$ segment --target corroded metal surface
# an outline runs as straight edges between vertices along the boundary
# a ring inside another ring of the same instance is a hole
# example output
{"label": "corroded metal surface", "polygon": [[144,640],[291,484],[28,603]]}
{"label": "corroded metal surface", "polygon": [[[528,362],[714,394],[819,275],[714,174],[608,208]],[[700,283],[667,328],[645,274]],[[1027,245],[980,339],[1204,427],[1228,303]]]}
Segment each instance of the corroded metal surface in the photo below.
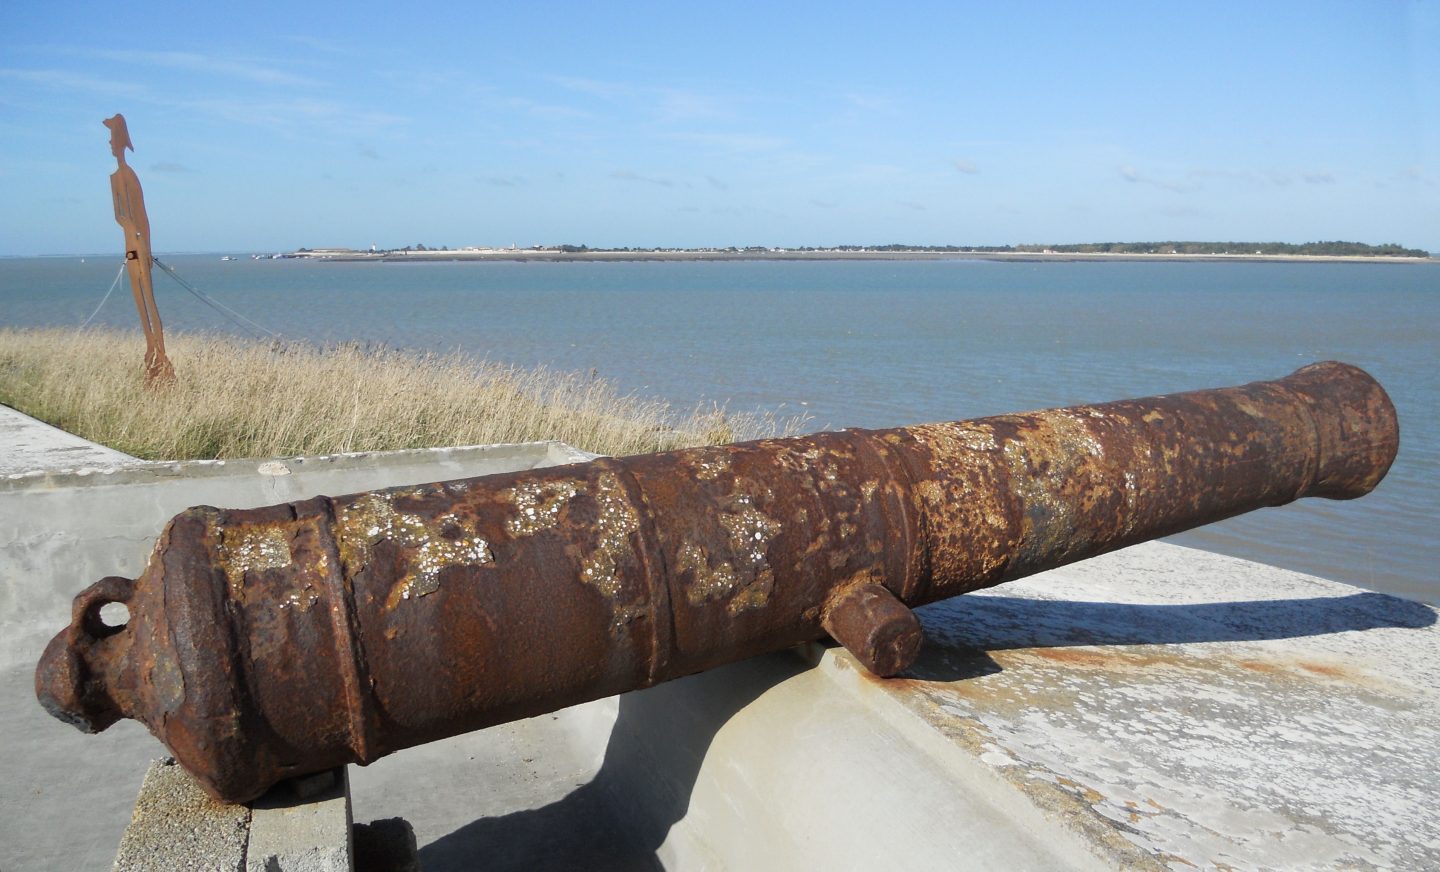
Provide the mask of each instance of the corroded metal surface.
{"label": "corroded metal surface", "polygon": [[892,677],[910,667],[918,656],[923,640],[923,631],[917,616],[882,585],[867,583],[833,594],[822,625],[829,635],[851,652],[868,671],[880,677]]}
{"label": "corroded metal surface", "polygon": [[[72,624],[50,644],[37,673],[37,693],[49,712],[86,730],[100,730],[121,716],[141,719],[216,797],[250,799],[280,778],[376,758],[405,747],[648,685],[825,635],[827,626],[856,646],[885,672],[908,663],[906,634],[887,638],[882,624],[902,629],[904,607],[942,599],[1246,511],[1309,496],[1351,498],[1366,494],[1385,475],[1399,443],[1394,409],[1379,384],[1354,366],[1323,362],[1276,381],[1179,395],[882,431],[852,430],[622,459],[237,511],[195,507],[172,519],[140,579],[107,578],[76,597]],[[132,618],[121,627],[104,626],[99,608],[110,601],[127,603]],[[875,626],[843,629],[868,614]],[[897,602],[862,593],[887,590]]]}

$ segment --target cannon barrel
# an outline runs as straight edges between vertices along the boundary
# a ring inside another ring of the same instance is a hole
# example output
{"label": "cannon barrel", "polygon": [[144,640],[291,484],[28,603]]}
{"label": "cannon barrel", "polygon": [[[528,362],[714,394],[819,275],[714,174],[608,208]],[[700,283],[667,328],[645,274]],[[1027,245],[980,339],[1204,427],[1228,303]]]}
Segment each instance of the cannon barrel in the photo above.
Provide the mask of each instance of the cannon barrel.
{"label": "cannon barrel", "polygon": [[[1371,491],[1388,470],[1399,444],[1394,406],[1376,381],[1354,366],[1326,361],[1274,381],[1137,400],[885,430],[851,430],[586,463],[241,510],[193,507],[169,521],[139,579],[104,578],[75,597],[71,624],[50,643],[36,672],[37,695],[53,716],[94,732],[125,716],[143,721],[212,795],[232,802],[251,799],[280,779],[351,762],[365,763],[406,747],[650,685],[830,634],[876,674],[893,675],[911,663],[922,638],[911,608],[1262,507],[1314,496],[1348,500]],[[99,610],[112,601],[127,604],[129,619],[107,627]]]}

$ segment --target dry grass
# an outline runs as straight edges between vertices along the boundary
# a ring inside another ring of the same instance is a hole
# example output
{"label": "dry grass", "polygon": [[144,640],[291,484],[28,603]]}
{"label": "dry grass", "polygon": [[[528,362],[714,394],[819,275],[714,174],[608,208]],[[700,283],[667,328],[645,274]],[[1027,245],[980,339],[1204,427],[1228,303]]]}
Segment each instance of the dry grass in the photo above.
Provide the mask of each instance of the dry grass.
{"label": "dry grass", "polygon": [[618,456],[791,433],[804,422],[765,415],[734,415],[714,406],[683,414],[662,401],[622,394],[607,380],[570,373],[502,366],[458,354],[432,355],[350,344],[324,348],[302,343],[266,343],[209,335],[174,335],[166,343],[178,376],[177,384],[158,390],[145,389],[142,376],[143,342],[137,334],[101,331],[0,329],[0,402],[58,427],[144,459],[261,457],[557,439],[593,452]]}

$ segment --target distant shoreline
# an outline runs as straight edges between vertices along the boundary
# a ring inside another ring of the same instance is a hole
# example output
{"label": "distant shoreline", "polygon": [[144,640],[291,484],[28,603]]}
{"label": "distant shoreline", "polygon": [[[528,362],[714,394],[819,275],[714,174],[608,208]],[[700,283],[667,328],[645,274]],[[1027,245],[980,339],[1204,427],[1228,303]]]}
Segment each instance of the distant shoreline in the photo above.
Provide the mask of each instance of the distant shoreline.
{"label": "distant shoreline", "polygon": [[297,251],[285,257],[334,262],[440,262],[463,261],[522,262],[671,262],[740,261],[925,261],[970,260],[1024,262],[1075,262],[1098,261],[1163,262],[1240,262],[1438,264],[1440,259],[1393,256],[1172,254],[996,252],[818,251],[783,250],[753,251],[664,250],[660,251],[562,251],[542,249],[490,249],[486,250],[365,252],[332,250]]}

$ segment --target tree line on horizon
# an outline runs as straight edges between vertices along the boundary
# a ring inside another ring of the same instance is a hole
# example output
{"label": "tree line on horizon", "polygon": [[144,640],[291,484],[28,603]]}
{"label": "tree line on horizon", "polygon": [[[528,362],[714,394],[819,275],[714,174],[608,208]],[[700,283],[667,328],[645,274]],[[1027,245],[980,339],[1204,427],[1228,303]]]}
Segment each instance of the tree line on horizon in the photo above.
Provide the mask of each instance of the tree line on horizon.
{"label": "tree line on horizon", "polygon": [[[1042,253],[1091,254],[1160,254],[1339,256],[1376,256],[1429,258],[1430,252],[1421,249],[1407,248],[1395,243],[1371,244],[1343,241],[1321,241],[1304,243],[1163,241],[1159,242],[1116,242],[1057,244],[1027,244],[987,246],[887,244],[783,247],[787,251],[806,252],[829,251],[855,251],[961,253]],[[630,252],[698,250],[728,252],[762,252],[772,250],[769,246],[720,247],[693,249],[654,247],[593,248],[586,245],[564,244],[545,248],[568,253],[582,253],[592,251]]]}

